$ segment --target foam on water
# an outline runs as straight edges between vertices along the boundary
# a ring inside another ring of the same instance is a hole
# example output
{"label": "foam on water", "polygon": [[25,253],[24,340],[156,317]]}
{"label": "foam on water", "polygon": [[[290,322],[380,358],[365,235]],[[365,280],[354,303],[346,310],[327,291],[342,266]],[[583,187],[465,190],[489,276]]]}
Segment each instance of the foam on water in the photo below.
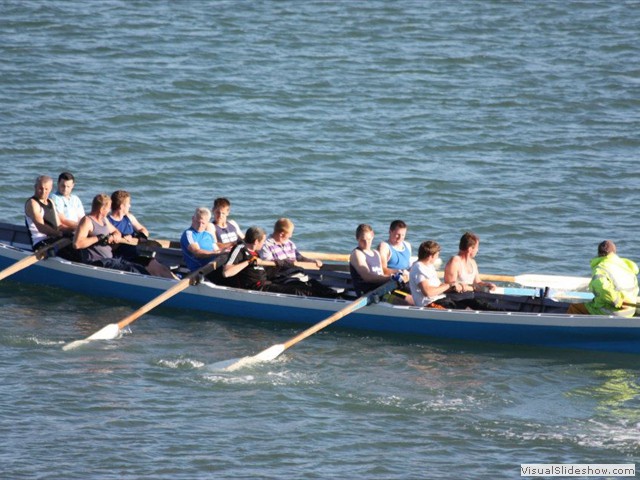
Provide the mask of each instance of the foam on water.
{"label": "foam on water", "polygon": [[178,358],[180,359],[171,360],[163,359],[158,361],[158,365],[169,368],[174,369],[193,369],[202,368],[205,364],[202,362],[194,359],[186,358]]}
{"label": "foam on water", "polygon": [[208,370],[203,374],[203,378],[213,383],[232,384],[243,384],[270,385],[276,387],[302,385],[313,385],[317,383],[313,375],[288,370],[280,371],[265,370],[261,372],[256,372],[255,370],[250,373],[242,371],[210,373]]}

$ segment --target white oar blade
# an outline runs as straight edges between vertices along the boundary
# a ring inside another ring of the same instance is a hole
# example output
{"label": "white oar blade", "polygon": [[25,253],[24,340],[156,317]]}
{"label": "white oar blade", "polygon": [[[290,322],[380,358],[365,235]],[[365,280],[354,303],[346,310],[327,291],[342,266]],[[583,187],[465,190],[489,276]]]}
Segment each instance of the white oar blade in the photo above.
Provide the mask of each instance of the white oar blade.
{"label": "white oar blade", "polygon": [[270,361],[276,358],[285,350],[285,346],[282,344],[277,344],[265,350],[254,356],[250,356],[242,358],[236,362],[224,368],[225,371],[233,371],[258,363]]}
{"label": "white oar blade", "polygon": [[72,342],[65,344],[62,348],[62,350],[66,351],[75,349],[81,346],[90,342],[90,340],[86,339],[82,339],[80,340],[72,341]]}
{"label": "white oar blade", "polygon": [[85,339],[73,341],[63,346],[63,350],[67,351],[76,348],[89,342],[95,340],[109,340],[114,339],[118,337],[120,333],[120,329],[118,325],[114,323],[106,326]]}
{"label": "white oar blade", "polygon": [[515,276],[515,282],[525,286],[540,288],[548,287],[560,290],[575,291],[587,291],[591,279],[587,277],[565,276],[526,274]]}
{"label": "white oar blade", "polygon": [[120,329],[118,325],[114,323],[108,325],[104,327],[100,330],[91,335],[87,340],[109,340],[118,338],[120,334]]}
{"label": "white oar blade", "polygon": [[285,349],[284,344],[277,344],[265,350],[258,354],[253,357],[256,361],[261,362],[270,361],[278,357]]}

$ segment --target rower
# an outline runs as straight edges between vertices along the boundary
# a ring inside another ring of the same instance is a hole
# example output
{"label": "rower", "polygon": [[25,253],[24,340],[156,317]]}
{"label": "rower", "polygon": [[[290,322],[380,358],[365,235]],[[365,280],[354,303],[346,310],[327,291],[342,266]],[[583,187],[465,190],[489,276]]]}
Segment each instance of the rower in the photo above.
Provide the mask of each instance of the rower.
{"label": "rower", "polygon": [[291,238],[294,231],[294,224],[289,218],[280,218],[275,223],[273,232],[267,239],[259,252],[259,256],[264,260],[275,262],[275,271],[271,280],[277,283],[295,284],[306,289],[310,289],[312,296],[333,298],[337,297],[337,292],[314,279],[310,278],[304,270],[306,268],[319,269],[323,265],[321,261],[312,259],[302,255]]}
{"label": "rower", "polygon": [[220,250],[230,249],[240,240],[244,239],[244,235],[239,226],[236,222],[228,217],[230,213],[231,203],[227,198],[219,197],[214,200],[212,211],[213,217],[213,226],[217,245]]}
{"label": "rower", "polygon": [[412,266],[410,271],[409,280],[410,287],[414,302],[416,306],[440,309],[447,309],[458,307],[454,302],[446,297],[446,292],[454,292],[461,293],[464,288],[462,284],[456,281],[442,283],[438,276],[435,265],[440,256],[441,247],[436,241],[428,240],[421,243],[418,250],[418,259]]}
{"label": "rower", "polygon": [[122,240],[122,235],[114,225],[109,222],[107,216],[111,208],[111,198],[107,195],[102,193],[94,196],[90,213],[84,216],[80,221],[74,237],[73,244],[74,248],[80,251],[84,263],[105,268],[143,274],[147,274],[151,272],[141,265],[131,262],[120,257],[113,257],[112,245],[118,244]]}
{"label": "rower", "polygon": [[388,275],[406,270],[411,267],[411,255],[412,251],[410,243],[405,239],[407,231],[407,224],[401,220],[395,220],[390,224],[388,241],[383,241],[379,244],[378,249],[381,259],[383,272]]}
{"label": "rower", "polygon": [[459,249],[458,254],[450,258],[445,267],[444,282],[448,283],[457,282],[463,284],[463,292],[470,292],[484,290],[493,291],[497,288],[495,284],[481,280],[477,264],[475,258],[479,250],[479,244],[480,240],[478,236],[471,232],[465,232],[462,236],[459,242]]}
{"label": "rower", "polygon": [[258,226],[253,226],[246,230],[244,241],[239,241],[230,252],[229,257],[222,270],[222,274],[225,279],[225,284],[238,288],[304,296],[315,296],[312,288],[302,282],[288,283],[280,283],[264,268],[276,266],[274,262],[261,259],[258,252],[262,249],[266,240],[266,232]]}
{"label": "rower", "polygon": [[[25,222],[30,234],[31,243],[34,250],[47,245],[51,244],[63,236],[67,236],[71,237],[74,229],[64,224],[65,216],[56,210],[54,202],[49,197],[53,187],[53,181],[51,177],[46,175],[37,176],[34,186],[34,195],[26,201],[24,209],[25,217]],[[74,261],[78,261],[79,257],[73,249],[68,246],[56,252],[60,257]]]}
{"label": "rower", "polygon": [[57,189],[56,193],[51,194],[51,198],[54,202],[57,211],[63,214],[64,217],[63,224],[74,230],[76,229],[80,219],[85,216],[85,210],[79,197],[72,192],[75,186],[75,178],[73,174],[69,172],[63,172],[58,176]]}
{"label": "rower", "polygon": [[[402,275],[410,269],[412,261],[411,257],[412,251],[411,244],[405,240],[407,231],[407,224],[402,220],[395,220],[390,223],[388,241],[382,241],[378,247],[382,265],[383,273],[387,275],[399,274]],[[394,304],[398,298],[402,300],[401,304],[413,305],[413,299],[407,284],[393,291],[390,299],[394,300]]]}
{"label": "rower", "polygon": [[146,242],[149,236],[149,232],[145,226],[140,223],[130,210],[131,206],[131,196],[129,192],[122,190],[117,190],[112,193],[111,198],[111,213],[107,216],[107,220],[121,233],[121,239],[119,243],[112,246],[114,256],[123,258],[128,261],[139,264],[145,267],[151,275],[177,279],[168,267],[154,258],[155,252],[148,253],[138,249],[138,244]]}
{"label": "rower", "polygon": [[349,266],[354,288],[358,297],[370,291],[391,280],[391,275],[383,273],[380,252],[371,248],[374,236],[374,232],[371,226],[367,224],[359,224],[356,230],[355,236],[358,242],[358,246],[352,250],[349,260]]}

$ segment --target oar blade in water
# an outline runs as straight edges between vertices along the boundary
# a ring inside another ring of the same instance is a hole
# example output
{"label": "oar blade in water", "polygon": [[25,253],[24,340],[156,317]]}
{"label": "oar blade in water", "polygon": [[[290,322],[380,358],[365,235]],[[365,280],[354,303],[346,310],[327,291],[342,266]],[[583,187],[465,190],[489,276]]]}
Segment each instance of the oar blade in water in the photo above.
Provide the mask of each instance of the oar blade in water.
{"label": "oar blade in water", "polygon": [[63,350],[67,351],[88,343],[95,340],[109,340],[114,339],[119,337],[120,331],[119,325],[114,323],[106,326],[85,339],[73,341],[63,346]]}
{"label": "oar blade in water", "polygon": [[244,357],[234,363],[225,367],[224,371],[233,371],[258,363],[270,361],[276,358],[285,350],[285,346],[282,344],[276,344],[254,356],[250,356]]}

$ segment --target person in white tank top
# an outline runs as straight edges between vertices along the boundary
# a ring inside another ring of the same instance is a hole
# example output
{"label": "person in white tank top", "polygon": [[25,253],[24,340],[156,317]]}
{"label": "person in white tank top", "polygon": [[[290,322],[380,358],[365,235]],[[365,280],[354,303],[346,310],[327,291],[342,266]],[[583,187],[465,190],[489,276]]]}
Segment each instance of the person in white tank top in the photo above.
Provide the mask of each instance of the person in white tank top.
{"label": "person in white tank top", "polygon": [[496,288],[495,284],[488,282],[483,282],[480,277],[475,257],[479,250],[479,237],[471,232],[465,232],[460,239],[458,254],[450,258],[445,267],[444,283],[460,282],[464,287],[463,292],[470,292],[480,290],[487,290],[492,291]]}

